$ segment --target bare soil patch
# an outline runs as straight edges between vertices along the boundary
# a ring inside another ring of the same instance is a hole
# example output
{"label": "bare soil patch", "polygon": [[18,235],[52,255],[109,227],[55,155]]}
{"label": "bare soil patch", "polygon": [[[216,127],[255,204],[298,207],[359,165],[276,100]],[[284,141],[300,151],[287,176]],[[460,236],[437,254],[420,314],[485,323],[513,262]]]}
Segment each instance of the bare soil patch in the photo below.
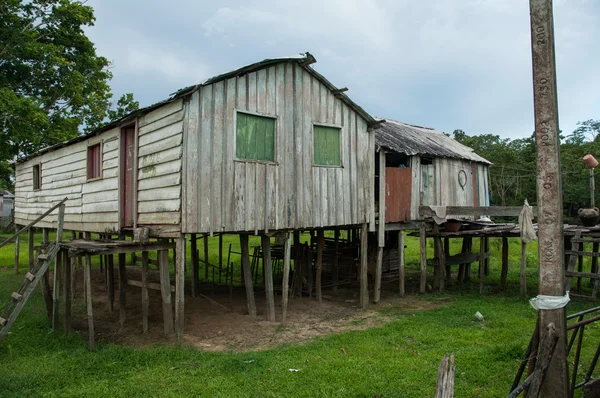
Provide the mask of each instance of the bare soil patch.
{"label": "bare soil patch", "polygon": [[[230,295],[229,287],[201,285],[201,293],[213,300],[201,297],[185,296],[185,323],[184,344],[210,351],[249,351],[273,348],[286,343],[303,343],[320,336],[351,331],[356,331],[384,325],[394,319],[397,312],[416,312],[432,309],[448,303],[425,301],[413,296],[400,299],[393,290],[383,292],[381,302],[367,310],[362,310],[359,305],[358,287],[342,289],[335,295],[325,290],[323,303],[319,304],[315,298],[303,297],[290,299],[286,326],[281,324],[281,295],[275,295],[277,322],[265,321],[265,292],[257,288],[255,292],[258,316],[255,320],[247,314],[245,291],[242,287],[234,287]],[[127,319],[124,327],[119,324],[118,283],[115,279],[115,300],[113,312],[108,311],[108,296],[103,272],[94,268],[92,278],[96,339],[134,346],[167,345],[175,344],[175,339],[164,337],[161,296],[159,291],[150,290],[149,333],[142,333],[142,318],[141,287],[126,286],[126,307]],[[74,330],[87,334],[87,321],[82,286],[82,270],[78,269],[74,303],[73,326]],[[140,268],[128,266],[127,279],[141,280]],[[158,282],[158,274],[151,271],[150,282]]]}

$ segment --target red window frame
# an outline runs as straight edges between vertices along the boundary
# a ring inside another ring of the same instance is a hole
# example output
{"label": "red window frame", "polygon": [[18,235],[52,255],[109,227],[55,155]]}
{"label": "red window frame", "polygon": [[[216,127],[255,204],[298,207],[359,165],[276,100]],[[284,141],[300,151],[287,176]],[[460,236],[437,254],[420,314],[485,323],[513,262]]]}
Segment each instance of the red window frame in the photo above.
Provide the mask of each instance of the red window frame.
{"label": "red window frame", "polygon": [[87,179],[89,180],[98,179],[102,177],[102,170],[101,147],[101,143],[91,145],[87,147]]}

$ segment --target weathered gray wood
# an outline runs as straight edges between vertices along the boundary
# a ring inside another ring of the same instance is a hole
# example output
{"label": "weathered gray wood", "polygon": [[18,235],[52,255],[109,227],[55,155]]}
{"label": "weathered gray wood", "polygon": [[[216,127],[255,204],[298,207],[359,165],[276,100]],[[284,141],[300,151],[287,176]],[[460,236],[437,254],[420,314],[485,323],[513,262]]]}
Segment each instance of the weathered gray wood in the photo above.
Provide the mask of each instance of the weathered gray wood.
{"label": "weathered gray wood", "polygon": [[172,306],[171,291],[169,269],[169,257],[168,250],[160,250],[158,252],[160,281],[161,285],[161,290],[163,314],[164,332],[166,336],[171,336],[174,332],[173,313]]}
{"label": "weathered gray wood", "polygon": [[334,232],[334,254],[332,266],[332,292],[337,293],[339,273],[339,264],[338,266],[339,258],[339,250],[340,230],[336,229]]}
{"label": "weathered gray wood", "polygon": [[502,239],[502,259],[501,257],[502,265],[501,274],[500,287],[503,291],[506,287],[506,283],[509,263],[509,249],[508,238],[504,237]]}
{"label": "weathered gray wood", "polygon": [[255,300],[254,295],[254,288],[252,278],[252,273],[250,263],[249,252],[248,239],[248,235],[244,234],[240,234],[241,259],[242,263],[242,268],[246,293],[248,310],[249,315],[253,317],[257,316]]}
{"label": "weathered gray wood", "polygon": [[175,306],[176,334],[178,339],[182,339],[184,331],[185,311],[184,313],[185,287],[186,240],[183,234],[177,239],[176,245],[177,257],[175,267],[175,280],[176,284],[175,301]]}
{"label": "weathered gray wood", "polygon": [[[385,227],[386,197],[386,152],[382,147],[379,151],[379,191],[378,214],[379,219],[378,230],[378,247],[382,248],[385,244]],[[375,294],[377,298],[377,288]]]}
{"label": "weathered gray wood", "polygon": [[[446,217],[457,216],[467,216],[480,215],[484,214],[490,216],[518,216],[522,210],[522,206],[446,206]],[[433,217],[436,213],[428,206],[419,206],[419,215],[422,217]],[[533,206],[534,217],[537,217],[537,207]]]}
{"label": "weathered gray wood", "polygon": [[363,223],[361,228],[360,257],[360,302],[363,309],[367,309],[369,302],[368,279],[368,227],[366,223]]}
{"label": "weathered gray wood", "polygon": [[289,294],[289,282],[291,255],[291,234],[287,231],[285,235],[284,246],[283,267],[282,290],[282,324],[285,324],[287,319],[287,313]]}
{"label": "weathered gray wood", "polygon": [[119,284],[119,317],[121,326],[125,325],[126,317],[126,287],[127,283],[126,268],[126,255],[127,254],[123,253],[118,254]]}
{"label": "weathered gray wood", "polygon": [[14,258],[14,273],[17,274],[18,274],[19,259],[20,249],[20,238],[21,237],[17,236],[15,241]]}
{"label": "weathered gray wood", "polygon": [[438,260],[436,265],[437,269],[437,286],[440,292],[442,292],[444,288],[444,282],[445,278],[444,275],[446,263],[445,262],[445,252],[442,241],[441,237],[434,237],[434,243],[436,250],[437,256],[437,260]]}
{"label": "weathered gray wood", "polygon": [[318,302],[321,303],[322,301],[322,279],[323,257],[323,253],[325,241],[324,238],[324,232],[321,228],[317,232],[318,237],[317,240],[317,247],[316,270],[316,297]]}
{"label": "weathered gray wood", "polygon": [[274,301],[273,278],[272,272],[271,249],[271,245],[270,238],[265,235],[261,235],[261,239],[263,255],[263,262],[265,290],[267,306],[267,320],[275,323],[275,308]]}
{"label": "weathered gray wood", "polygon": [[425,223],[421,223],[419,228],[420,242],[420,293],[425,293],[426,285],[426,275],[427,255],[426,236]]}
{"label": "weathered gray wood", "polygon": [[30,272],[33,268],[35,263],[34,248],[34,230],[35,229],[31,228],[28,231],[28,268]]}
{"label": "weathered gray wood", "polygon": [[142,254],[142,309],[142,315],[143,333],[148,333],[148,322],[149,304],[148,281],[148,277],[149,253],[145,250]]}
{"label": "weathered gray wood", "polygon": [[72,276],[71,271],[72,269],[71,264],[75,261],[75,257],[68,258],[66,252],[63,258],[63,262],[64,282],[61,284],[64,286],[63,301],[64,312],[63,323],[63,327],[64,333],[68,333],[71,331],[72,319],[72,303],[71,280]]}
{"label": "weathered gray wood", "polygon": [[374,298],[374,303],[378,303],[380,300],[381,294],[382,272],[383,251],[384,247],[379,247],[377,248],[376,271],[375,277]]}
{"label": "weathered gray wood", "polygon": [[404,240],[404,231],[398,231],[398,258],[399,264],[398,262],[399,272],[399,291],[400,297],[404,297],[405,293],[405,252],[404,248],[405,244]]}
{"label": "weathered gray wood", "polygon": [[89,349],[93,351],[95,348],[95,338],[94,323],[93,308],[92,295],[91,272],[91,260],[90,255],[86,255],[84,263],[84,278],[85,288],[86,304],[88,323],[88,331]]}
{"label": "weathered gray wood", "polygon": [[52,323],[52,329],[57,332],[58,328],[60,319],[59,310],[59,305],[61,285],[61,275],[63,264],[64,251],[58,251],[55,261],[55,266],[53,276],[53,300]]}

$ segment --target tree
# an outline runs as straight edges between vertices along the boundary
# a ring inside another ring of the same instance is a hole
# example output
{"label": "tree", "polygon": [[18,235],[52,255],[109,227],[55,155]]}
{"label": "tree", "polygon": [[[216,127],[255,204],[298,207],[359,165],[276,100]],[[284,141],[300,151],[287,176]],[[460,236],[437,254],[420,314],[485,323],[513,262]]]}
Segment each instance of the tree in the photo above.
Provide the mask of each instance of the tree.
{"label": "tree", "polygon": [[[95,20],[92,8],[80,2],[68,0],[1,0],[0,6],[0,185],[8,188],[11,184],[9,162],[18,156],[27,155],[44,147],[78,136],[80,128],[89,131],[103,124],[111,107],[110,99],[112,95],[108,82],[112,77],[109,60],[97,54],[93,44],[84,33],[83,27],[92,26]],[[116,105],[129,109],[136,104],[131,96]]]}

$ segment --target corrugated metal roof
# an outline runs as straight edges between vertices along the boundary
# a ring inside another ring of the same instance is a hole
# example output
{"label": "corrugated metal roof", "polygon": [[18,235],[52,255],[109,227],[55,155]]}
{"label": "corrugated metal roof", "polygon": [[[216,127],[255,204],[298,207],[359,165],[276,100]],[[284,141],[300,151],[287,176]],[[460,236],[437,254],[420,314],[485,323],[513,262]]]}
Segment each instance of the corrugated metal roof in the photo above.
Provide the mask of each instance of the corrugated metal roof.
{"label": "corrugated metal roof", "polygon": [[179,90],[174,93],[167,99],[146,107],[134,111],[123,117],[89,133],[72,139],[43,149],[37,152],[21,158],[17,159],[16,163],[20,163],[47,152],[88,139],[105,131],[134,120],[134,119],[160,107],[192,93],[201,87],[237,76],[241,76],[246,74],[278,63],[294,61],[320,81],[331,90],[335,92],[335,96],[359,114],[370,125],[376,124],[376,120],[363,109],[351,100],[347,95],[340,91],[330,82],[323,76],[313,69],[310,65],[316,62],[314,56],[308,52],[292,56],[267,59],[208,78],[197,84]]}
{"label": "corrugated metal roof", "polygon": [[405,123],[387,119],[375,127],[376,139],[377,146],[381,147],[411,156],[416,155],[428,155],[438,157],[456,158],[469,160],[482,163],[491,164],[491,162],[476,154],[473,149],[458,142],[442,133],[430,128],[412,125]]}

